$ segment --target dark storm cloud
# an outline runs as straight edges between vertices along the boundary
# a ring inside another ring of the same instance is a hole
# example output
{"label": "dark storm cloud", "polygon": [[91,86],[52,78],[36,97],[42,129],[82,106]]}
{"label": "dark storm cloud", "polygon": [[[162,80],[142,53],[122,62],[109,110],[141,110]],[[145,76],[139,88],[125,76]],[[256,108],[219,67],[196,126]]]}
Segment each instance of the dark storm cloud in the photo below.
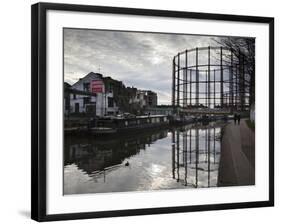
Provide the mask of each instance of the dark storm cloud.
{"label": "dark storm cloud", "polygon": [[199,47],[203,47],[216,44],[213,37],[185,35],[126,32],[108,31],[94,30],[72,29],[64,29],[64,62],[65,80],[71,84],[75,82],[80,78],[92,71],[101,73],[105,76],[110,76],[115,79],[123,81],[126,86],[133,86],[142,89],[148,89],[158,93],[159,103],[165,104],[170,103],[172,68],[172,59],[177,53],[190,48]]}

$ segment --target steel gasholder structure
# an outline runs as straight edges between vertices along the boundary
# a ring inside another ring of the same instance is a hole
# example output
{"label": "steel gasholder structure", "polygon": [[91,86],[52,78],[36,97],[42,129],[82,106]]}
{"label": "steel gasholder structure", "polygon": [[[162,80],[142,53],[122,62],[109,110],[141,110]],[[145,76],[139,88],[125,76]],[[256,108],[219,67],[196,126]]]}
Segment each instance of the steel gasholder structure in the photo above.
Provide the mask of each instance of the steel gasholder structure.
{"label": "steel gasholder structure", "polygon": [[244,111],[249,109],[250,103],[250,89],[251,77],[246,71],[245,55],[240,50],[238,55],[235,55],[232,48],[218,47],[209,47],[204,47],[189,49],[178,53],[173,59],[172,86],[172,104],[174,107],[191,108],[216,108],[229,109],[232,111]]}

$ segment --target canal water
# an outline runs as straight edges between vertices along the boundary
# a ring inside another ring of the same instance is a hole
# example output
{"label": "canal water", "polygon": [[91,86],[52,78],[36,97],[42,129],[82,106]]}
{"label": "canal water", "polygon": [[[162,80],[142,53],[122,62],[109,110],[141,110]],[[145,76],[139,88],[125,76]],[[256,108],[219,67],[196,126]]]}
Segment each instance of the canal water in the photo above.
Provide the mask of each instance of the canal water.
{"label": "canal water", "polygon": [[221,140],[221,131],[224,124],[216,122],[205,125],[200,123],[177,127],[170,127],[166,129],[145,131],[137,134],[135,133],[104,138],[91,136],[85,137],[65,136],[64,161],[64,194],[100,193],[111,192],[142,191],[164,189],[195,188],[204,187],[213,187],[217,186],[219,162],[220,162]]}

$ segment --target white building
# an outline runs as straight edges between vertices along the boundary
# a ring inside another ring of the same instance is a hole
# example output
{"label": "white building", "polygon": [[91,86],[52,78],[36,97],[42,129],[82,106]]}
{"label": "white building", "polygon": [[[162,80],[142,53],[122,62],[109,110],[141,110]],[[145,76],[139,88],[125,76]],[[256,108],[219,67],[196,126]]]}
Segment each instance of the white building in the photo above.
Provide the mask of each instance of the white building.
{"label": "white building", "polygon": [[72,85],[71,89],[72,89],[70,96],[70,113],[93,113],[97,116],[116,115],[118,112],[118,108],[114,100],[114,93],[106,88],[102,75],[98,73],[91,72],[83,78],[78,81]]}
{"label": "white building", "polygon": [[69,94],[70,104],[70,108],[69,112],[72,113],[91,113],[96,114],[96,94],[79,90],[74,89],[70,89],[68,90]]}

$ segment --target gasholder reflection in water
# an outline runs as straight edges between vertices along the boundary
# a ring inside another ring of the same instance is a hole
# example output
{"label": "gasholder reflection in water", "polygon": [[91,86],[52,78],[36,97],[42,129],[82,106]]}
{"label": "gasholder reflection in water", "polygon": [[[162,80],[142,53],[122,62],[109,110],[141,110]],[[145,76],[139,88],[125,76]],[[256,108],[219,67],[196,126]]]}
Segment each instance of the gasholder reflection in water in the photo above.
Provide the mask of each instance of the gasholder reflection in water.
{"label": "gasholder reflection in water", "polygon": [[107,138],[66,136],[65,140],[64,159],[64,194],[100,193],[111,192],[142,191],[150,190],[188,188],[207,187],[213,187],[217,186],[218,172],[221,145],[220,142],[221,129],[222,125],[214,123],[204,126],[198,123],[196,124],[161,130],[148,131],[140,134],[124,135]]}

